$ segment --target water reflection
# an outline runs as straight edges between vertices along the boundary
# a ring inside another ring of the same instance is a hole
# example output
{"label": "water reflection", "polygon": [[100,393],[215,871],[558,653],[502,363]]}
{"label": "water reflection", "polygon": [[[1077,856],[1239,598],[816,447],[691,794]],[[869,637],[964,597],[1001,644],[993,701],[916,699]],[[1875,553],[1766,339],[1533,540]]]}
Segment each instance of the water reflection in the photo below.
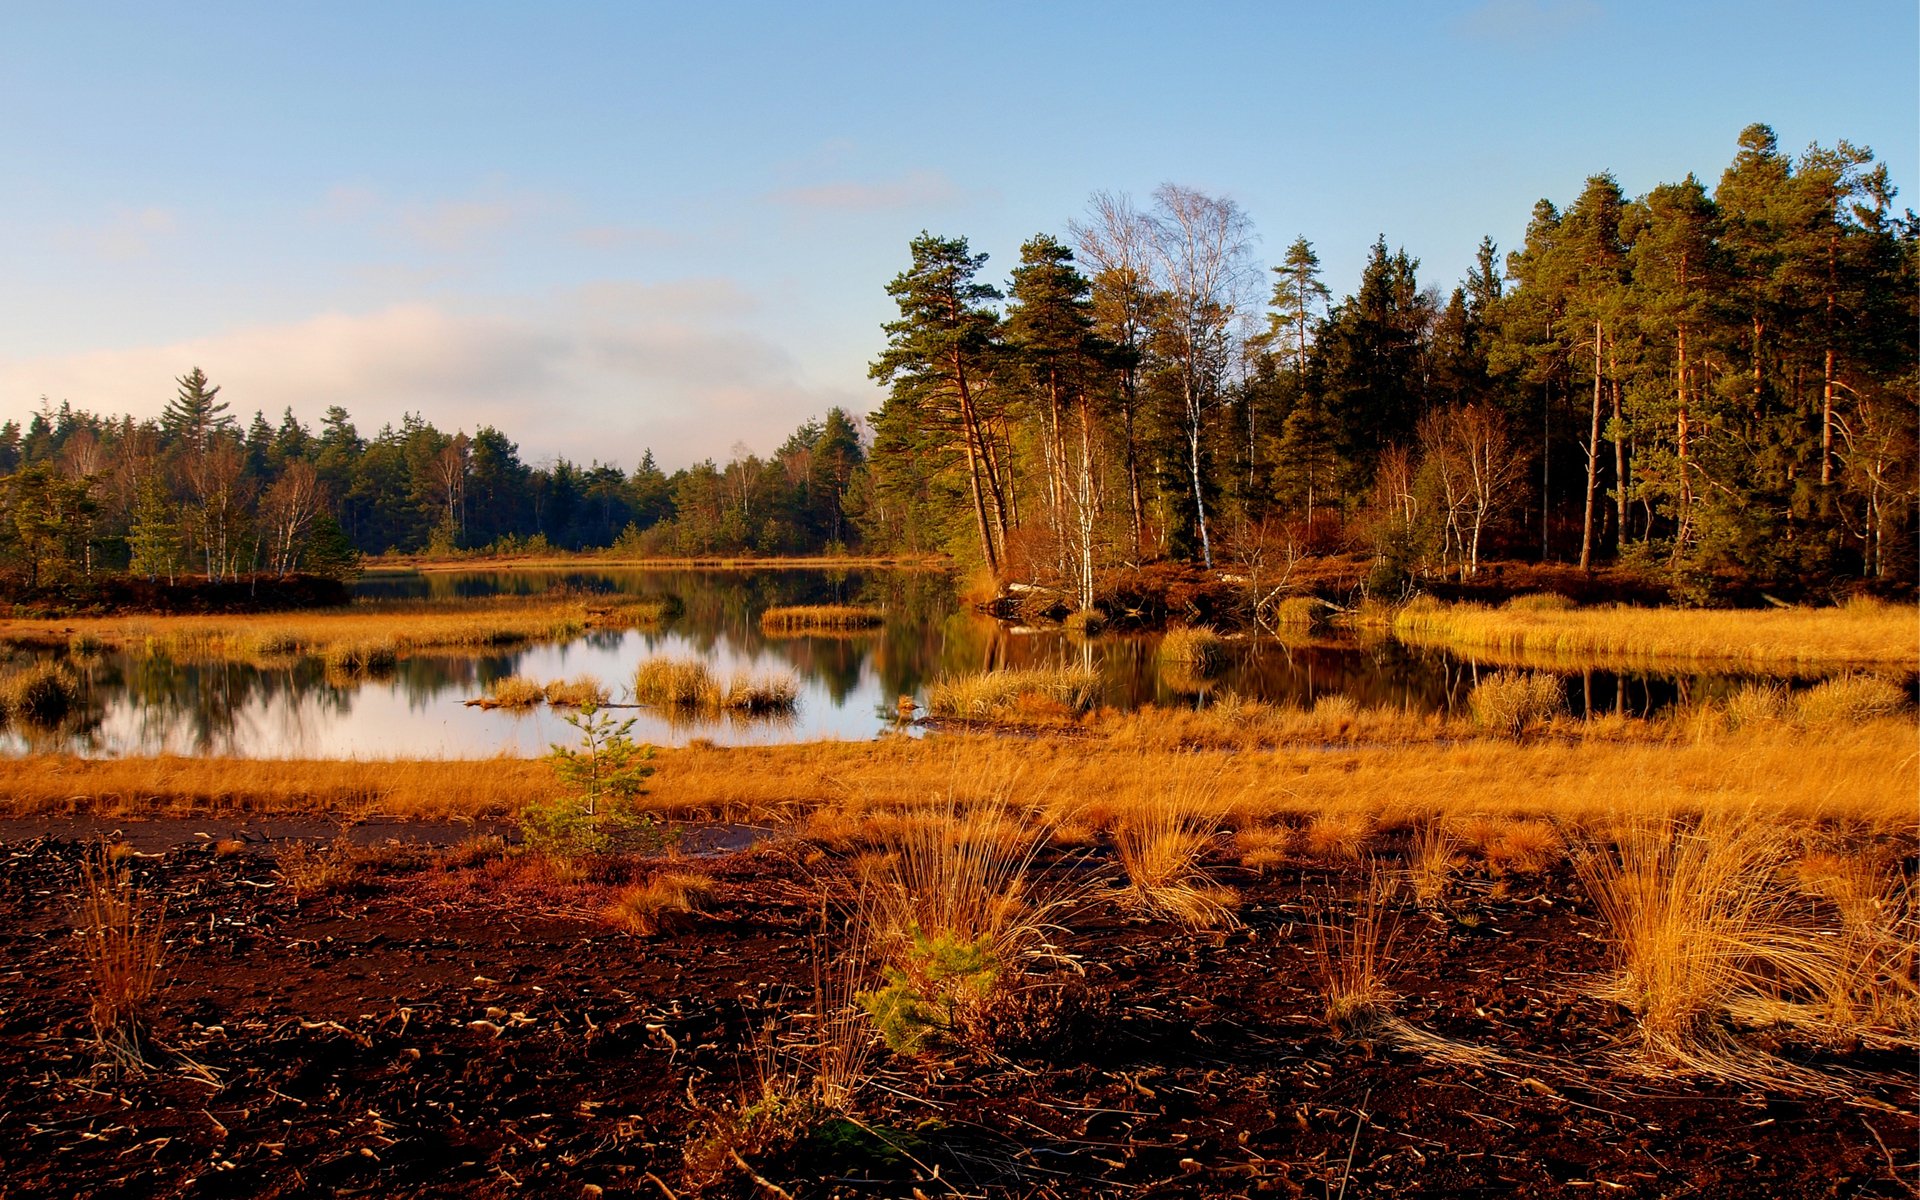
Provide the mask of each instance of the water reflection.
{"label": "water reflection", "polygon": [[[658,629],[591,631],[566,644],[514,647],[487,655],[410,656],[381,679],[332,677],[311,657],[271,664],[177,663],[163,657],[96,655],[70,661],[82,687],[79,707],[55,730],[13,725],[0,734],[0,746],[11,752],[63,749],[92,754],[176,754],[269,757],[472,757],[496,753],[537,754],[576,735],[554,711],[465,708],[494,681],[517,673],[541,681],[592,674],[624,701],[639,663],[660,655],[702,659],[716,675],[789,671],[800,685],[792,716],[776,721],[720,716],[690,717],[634,708],[636,738],[666,745],[702,738],[724,745],[872,736],[889,727],[900,696],[924,703],[927,685],[944,674],[1082,662],[1102,672],[1110,705],[1204,705],[1231,694],[1305,706],[1338,694],[1359,705],[1461,711],[1475,682],[1495,668],[1437,650],[1408,647],[1388,637],[1228,640],[1225,667],[1204,679],[1161,664],[1154,636],[1079,638],[1058,629],[1021,629],[982,618],[959,603],[951,577],[922,570],[477,571],[370,577],[359,589],[368,599],[457,599],[566,590],[677,597],[683,613]],[[1747,681],[1737,676],[1593,671],[1561,672],[1572,712],[1653,715],[1670,706],[1724,696]],[[869,633],[768,637],[758,623],[767,607],[796,604],[861,604],[886,609],[887,624]]]}

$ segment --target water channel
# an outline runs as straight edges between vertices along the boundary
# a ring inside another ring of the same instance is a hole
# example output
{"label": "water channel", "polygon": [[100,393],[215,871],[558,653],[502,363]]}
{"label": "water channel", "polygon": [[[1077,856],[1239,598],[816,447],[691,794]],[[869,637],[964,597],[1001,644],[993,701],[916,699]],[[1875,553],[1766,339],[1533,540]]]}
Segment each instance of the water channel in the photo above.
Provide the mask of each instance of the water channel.
{"label": "water channel", "polygon": [[[1059,628],[1013,626],[980,615],[960,601],[951,575],[922,570],[788,568],[744,570],[486,570],[368,575],[356,587],[369,608],[422,599],[443,602],[506,593],[536,595],[556,588],[676,597],[682,612],[660,627],[588,632],[567,643],[523,645],[477,655],[426,653],[404,657],[390,675],[351,681],[328,676],[317,658],[279,664],[172,662],[163,656],[105,653],[70,660],[86,691],[81,713],[55,730],[12,725],[0,733],[0,752],[64,750],[89,755],[169,754],[277,758],[387,758],[534,755],[576,736],[554,709],[486,710],[465,705],[497,679],[516,674],[542,681],[592,674],[621,701],[640,663],[657,656],[701,659],[718,675],[788,673],[800,686],[795,711],[779,718],[677,718],[656,709],[632,708],[634,738],[666,746],[703,738],[722,745],[875,737],[897,728],[893,716],[902,695],[924,704],[928,685],[943,675],[996,668],[1085,663],[1101,671],[1108,705],[1204,705],[1229,694],[1303,706],[1337,693],[1362,706],[1387,705],[1426,711],[1460,709],[1476,678],[1494,667],[1458,654],[1404,645],[1387,636],[1234,639],[1228,668],[1203,684],[1161,669],[1154,634],[1081,639]],[[1563,671],[1570,710],[1652,715],[1677,702],[1727,693],[1746,680],[1722,673]],[[770,637],[758,619],[768,606],[856,602],[886,609],[884,628],[855,636]]]}

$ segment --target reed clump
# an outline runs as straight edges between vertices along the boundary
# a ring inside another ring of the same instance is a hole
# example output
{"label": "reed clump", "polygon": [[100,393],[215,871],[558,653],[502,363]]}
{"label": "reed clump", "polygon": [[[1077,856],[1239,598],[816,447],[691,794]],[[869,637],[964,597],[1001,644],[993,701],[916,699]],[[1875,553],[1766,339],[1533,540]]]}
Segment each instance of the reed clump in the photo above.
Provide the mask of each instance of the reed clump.
{"label": "reed clump", "polygon": [[1579,608],[1537,603],[1496,609],[1475,603],[1446,604],[1423,599],[1402,607],[1392,623],[1397,636],[1410,643],[1466,648],[1522,663],[1623,664],[1680,661],[1764,667],[1913,667],[1920,656],[1914,633],[1919,616],[1913,606],[1864,599],[1829,608],[1793,608],[1758,611],[1658,609],[1623,606]]}
{"label": "reed clump", "polygon": [[734,714],[743,716],[774,715],[791,711],[798,700],[798,683],[790,674],[778,673],[755,676],[738,672],[723,684],[703,661],[664,659],[647,660],[637,671],[634,690],[636,701],[684,713]]}
{"label": "reed clump", "polygon": [[1156,653],[1162,664],[1174,666],[1192,675],[1203,678],[1218,674],[1228,665],[1226,640],[1214,631],[1204,627],[1178,627],[1165,632]]}
{"label": "reed clump", "polygon": [[398,663],[399,649],[396,643],[389,641],[355,641],[336,643],[328,646],[322,656],[323,665],[329,674],[350,679],[390,674]]}
{"label": "reed clump", "polygon": [[763,612],[760,621],[763,632],[773,635],[791,635],[815,632],[857,632],[880,628],[885,619],[883,611],[875,607],[848,605],[800,605],[773,607]]}
{"label": "reed clump", "polygon": [[1565,710],[1564,685],[1558,677],[1538,672],[1500,671],[1488,676],[1475,685],[1469,694],[1468,707],[1475,723],[1481,727],[1507,736],[1517,736],[1534,726],[1547,722]]}
{"label": "reed clump", "polygon": [[1227,836],[1223,817],[1212,786],[1184,780],[1161,795],[1127,810],[1113,827],[1114,846],[1129,883],[1128,900],[1141,911],[1196,929],[1232,925],[1240,897],[1233,889],[1220,885],[1206,866],[1206,858]]}
{"label": "reed clump", "polygon": [[1331,1029],[1343,1037],[1366,1040],[1376,1037],[1390,1025],[1390,1005],[1395,995],[1386,981],[1401,930],[1391,876],[1376,864],[1369,873],[1367,886],[1354,911],[1343,920],[1326,913],[1314,927],[1326,1021]]}
{"label": "reed clump", "polygon": [[1283,599],[1273,606],[1269,620],[1275,628],[1295,630],[1307,630],[1319,628],[1329,625],[1337,610],[1334,605],[1316,596],[1291,596]]}
{"label": "reed clump", "polygon": [[1088,713],[1098,704],[1102,694],[1102,679],[1093,667],[1069,667],[998,670],[943,678],[928,688],[928,709],[934,716],[991,722],[1024,716],[1046,716],[1049,710],[1069,716]]}
{"label": "reed clump", "polygon": [[516,675],[497,680],[488,688],[487,697],[490,707],[527,708],[540,704],[545,698],[545,688],[533,679]]}
{"label": "reed clump", "polygon": [[103,842],[82,866],[80,906],[76,921],[81,955],[91,992],[90,1016],[98,1052],[110,1067],[126,1074],[141,1074],[147,1068],[145,1048],[165,950],[164,904],[144,894],[134,883],[127,855],[114,855]]}
{"label": "reed clump", "polygon": [[610,693],[598,679],[590,675],[581,675],[569,680],[556,680],[546,683],[540,692],[548,704],[557,708],[575,708],[598,707],[608,703]]}
{"label": "reed clump", "polygon": [[627,887],[618,892],[602,912],[602,921],[612,927],[639,936],[651,936],[672,928],[680,919],[707,910],[717,892],[714,880],[706,875],[682,871],[665,871],[656,875],[646,883]]}
{"label": "reed clump", "polygon": [[1817,684],[1793,696],[1790,707],[1793,718],[1809,726],[1840,724],[1851,725],[1878,718],[1895,716],[1910,707],[1907,692],[1892,681],[1874,675],[1844,675]]}
{"label": "reed clump", "polygon": [[81,685],[75,674],[64,665],[43,661],[6,671],[0,678],[0,718],[40,728],[49,728],[59,725],[81,702]]}

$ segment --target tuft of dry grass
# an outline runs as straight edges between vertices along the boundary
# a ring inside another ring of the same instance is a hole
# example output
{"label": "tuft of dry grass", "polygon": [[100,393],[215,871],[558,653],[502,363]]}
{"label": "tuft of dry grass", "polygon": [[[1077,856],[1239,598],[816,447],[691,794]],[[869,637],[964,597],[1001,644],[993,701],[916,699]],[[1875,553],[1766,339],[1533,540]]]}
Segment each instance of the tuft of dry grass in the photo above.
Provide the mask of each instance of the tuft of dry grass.
{"label": "tuft of dry grass", "polygon": [[1171,664],[1196,677],[1205,678],[1217,674],[1228,665],[1226,641],[1216,631],[1203,627],[1177,627],[1168,630],[1161,639],[1156,654],[1162,664]]}
{"label": "tuft of dry grass", "polygon": [[570,680],[556,680],[548,682],[541,691],[548,704],[554,707],[596,707],[606,704],[610,694],[598,679],[590,675],[582,675]]}
{"label": "tuft of dry grass", "polygon": [[1370,871],[1367,885],[1353,912],[1342,921],[1327,913],[1313,928],[1328,1026],[1344,1037],[1366,1040],[1377,1037],[1388,1024],[1393,993],[1386,981],[1401,930],[1391,875],[1377,865]]}
{"label": "tuft of dry grass", "polygon": [[[1602,993],[1631,1009],[1638,1018],[1642,1057],[1657,1070],[1683,1069],[1735,1082],[1792,1090],[1832,1090],[1832,1081],[1778,1059],[1765,1049],[1741,1040],[1728,1020],[1737,1015],[1773,1022],[1833,1024],[1831,1006],[1838,995],[1851,995],[1849,948],[1817,925],[1780,879],[1792,846],[1780,827],[1751,820],[1718,818],[1699,821],[1637,819],[1619,824],[1612,844],[1577,857],[1576,866],[1611,934],[1616,968]],[[1808,991],[1825,997],[1830,1010],[1824,1014],[1803,1000]]]}
{"label": "tuft of dry grass", "polygon": [[78,678],[63,665],[43,661],[6,671],[0,678],[0,718],[42,728],[57,726],[80,703],[81,690]]}
{"label": "tuft of dry grass", "polygon": [[1050,710],[1060,715],[1079,715],[1090,711],[1098,704],[1103,690],[1100,676],[1093,668],[1069,667],[993,671],[943,678],[928,688],[928,711],[936,716],[981,721],[1005,720],[1018,717],[1045,717]]}
{"label": "tuft of dry grass", "polygon": [[1287,825],[1266,826],[1240,829],[1234,838],[1234,848],[1238,854],[1241,866],[1264,874],[1268,868],[1282,865],[1287,861],[1288,853],[1294,839],[1294,831]]}
{"label": "tuft of dry grass", "polygon": [[1429,820],[1416,828],[1409,844],[1406,873],[1408,882],[1416,902],[1425,908],[1439,907],[1446,896],[1452,876],[1462,863],[1460,858],[1461,840],[1440,821]]}
{"label": "tuft of dry grass", "polygon": [[1920,656],[1915,634],[1920,617],[1913,606],[1860,599],[1839,607],[1777,609],[1761,611],[1696,610],[1618,606],[1583,608],[1531,605],[1496,609],[1473,603],[1444,604],[1424,599],[1401,608],[1392,625],[1397,636],[1408,643],[1467,648],[1523,665],[1624,665],[1679,661],[1756,667],[1807,666],[1900,666],[1912,670]]}
{"label": "tuft of dry grass", "polygon": [[1369,814],[1353,810],[1320,813],[1308,824],[1302,839],[1305,851],[1313,857],[1348,861],[1356,861],[1361,858],[1372,841],[1375,833],[1375,821]]}
{"label": "tuft of dry grass", "polygon": [[1801,723],[1811,726],[1843,724],[1850,725],[1879,718],[1895,716],[1908,708],[1907,691],[1891,681],[1874,675],[1843,675],[1815,685],[1795,695],[1791,703],[1792,714]]}
{"label": "tuft of dry grass", "polygon": [[516,675],[494,681],[488,690],[487,699],[492,706],[518,709],[535,707],[546,699],[546,689],[535,680]]}
{"label": "tuft of dry grass", "polygon": [[1565,710],[1564,686],[1560,678],[1542,673],[1499,671],[1484,678],[1473,687],[1468,698],[1469,710],[1476,725],[1509,736],[1517,736],[1532,727],[1550,720]]}
{"label": "tuft of dry grass", "polygon": [[1113,830],[1116,851],[1128,879],[1131,904],[1145,912],[1196,929],[1235,925],[1233,913],[1240,900],[1235,890],[1219,885],[1204,864],[1207,855],[1225,839],[1224,823],[1214,787],[1188,776],[1146,804],[1133,806],[1120,817]]}
{"label": "tuft of dry grass", "polygon": [[652,936],[671,928],[678,919],[705,910],[716,894],[716,885],[710,876],[682,871],[665,871],[656,875],[646,883],[627,887],[618,892],[602,912],[602,919],[605,924],[637,936]]}
{"label": "tuft of dry grass", "polygon": [[636,673],[635,696],[637,702],[685,712],[729,713],[747,716],[775,714],[791,711],[798,698],[798,682],[789,674],[754,676],[739,673],[722,685],[705,663],[695,660],[653,659],[642,664]]}
{"label": "tuft of dry grass", "polygon": [[1532,875],[1545,870],[1562,857],[1565,851],[1565,843],[1558,829],[1550,822],[1536,819],[1518,819],[1498,822],[1481,849],[1490,870],[1497,874]]}
{"label": "tuft of dry grass", "polygon": [[1332,604],[1316,596],[1292,596],[1279,601],[1273,608],[1269,621],[1276,628],[1298,630],[1308,630],[1328,625],[1337,610]]}
{"label": "tuft of dry grass", "polygon": [[146,1067],[145,1044],[165,950],[163,904],[143,894],[134,883],[127,856],[114,856],[103,843],[82,866],[82,894],[76,922],[81,954],[91,993],[90,1017],[98,1051],[109,1067],[128,1074],[142,1074]]}
{"label": "tuft of dry grass", "polygon": [[787,636],[817,632],[840,633],[865,631],[881,627],[885,620],[883,611],[875,607],[844,605],[773,606],[762,613],[760,623],[763,633],[776,636]]}

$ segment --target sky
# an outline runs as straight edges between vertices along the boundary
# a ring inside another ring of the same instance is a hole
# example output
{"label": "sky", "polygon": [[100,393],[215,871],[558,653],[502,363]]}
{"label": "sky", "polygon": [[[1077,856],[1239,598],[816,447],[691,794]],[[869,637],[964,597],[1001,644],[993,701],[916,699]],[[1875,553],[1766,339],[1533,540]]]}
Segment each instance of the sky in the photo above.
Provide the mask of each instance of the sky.
{"label": "sky", "polygon": [[100,412],[156,416],[190,367],[203,367],[242,419],[289,408],[310,425],[339,403],[367,435],[413,411],[446,430],[498,426],[537,464],[559,456],[631,467],[649,447],[667,469],[744,447],[764,454],[833,404],[865,414],[882,399],[866,372],[894,308],[883,291],[919,230],[968,238],[1001,282],[1033,233],[1063,235],[1095,189],[1146,195],[1167,181],[1234,199],[1256,224],[1261,262],[1277,263],[1296,235],[1313,241],[1336,297],[1350,292],[1376,235],[1421,259],[1421,281],[1450,290],[1485,234],[1512,249],[1537,198],[1571,201],[1589,174],[1611,170],[1630,196],[1693,172],[1711,187],[1747,123],[1768,122],[1788,151],[1845,139],[1877,151],[1906,205],[1920,207],[1920,21],[1914,2],[1540,0],[1269,3],[559,3],[50,4],[0,0],[0,417],[24,420],[46,399]]}

